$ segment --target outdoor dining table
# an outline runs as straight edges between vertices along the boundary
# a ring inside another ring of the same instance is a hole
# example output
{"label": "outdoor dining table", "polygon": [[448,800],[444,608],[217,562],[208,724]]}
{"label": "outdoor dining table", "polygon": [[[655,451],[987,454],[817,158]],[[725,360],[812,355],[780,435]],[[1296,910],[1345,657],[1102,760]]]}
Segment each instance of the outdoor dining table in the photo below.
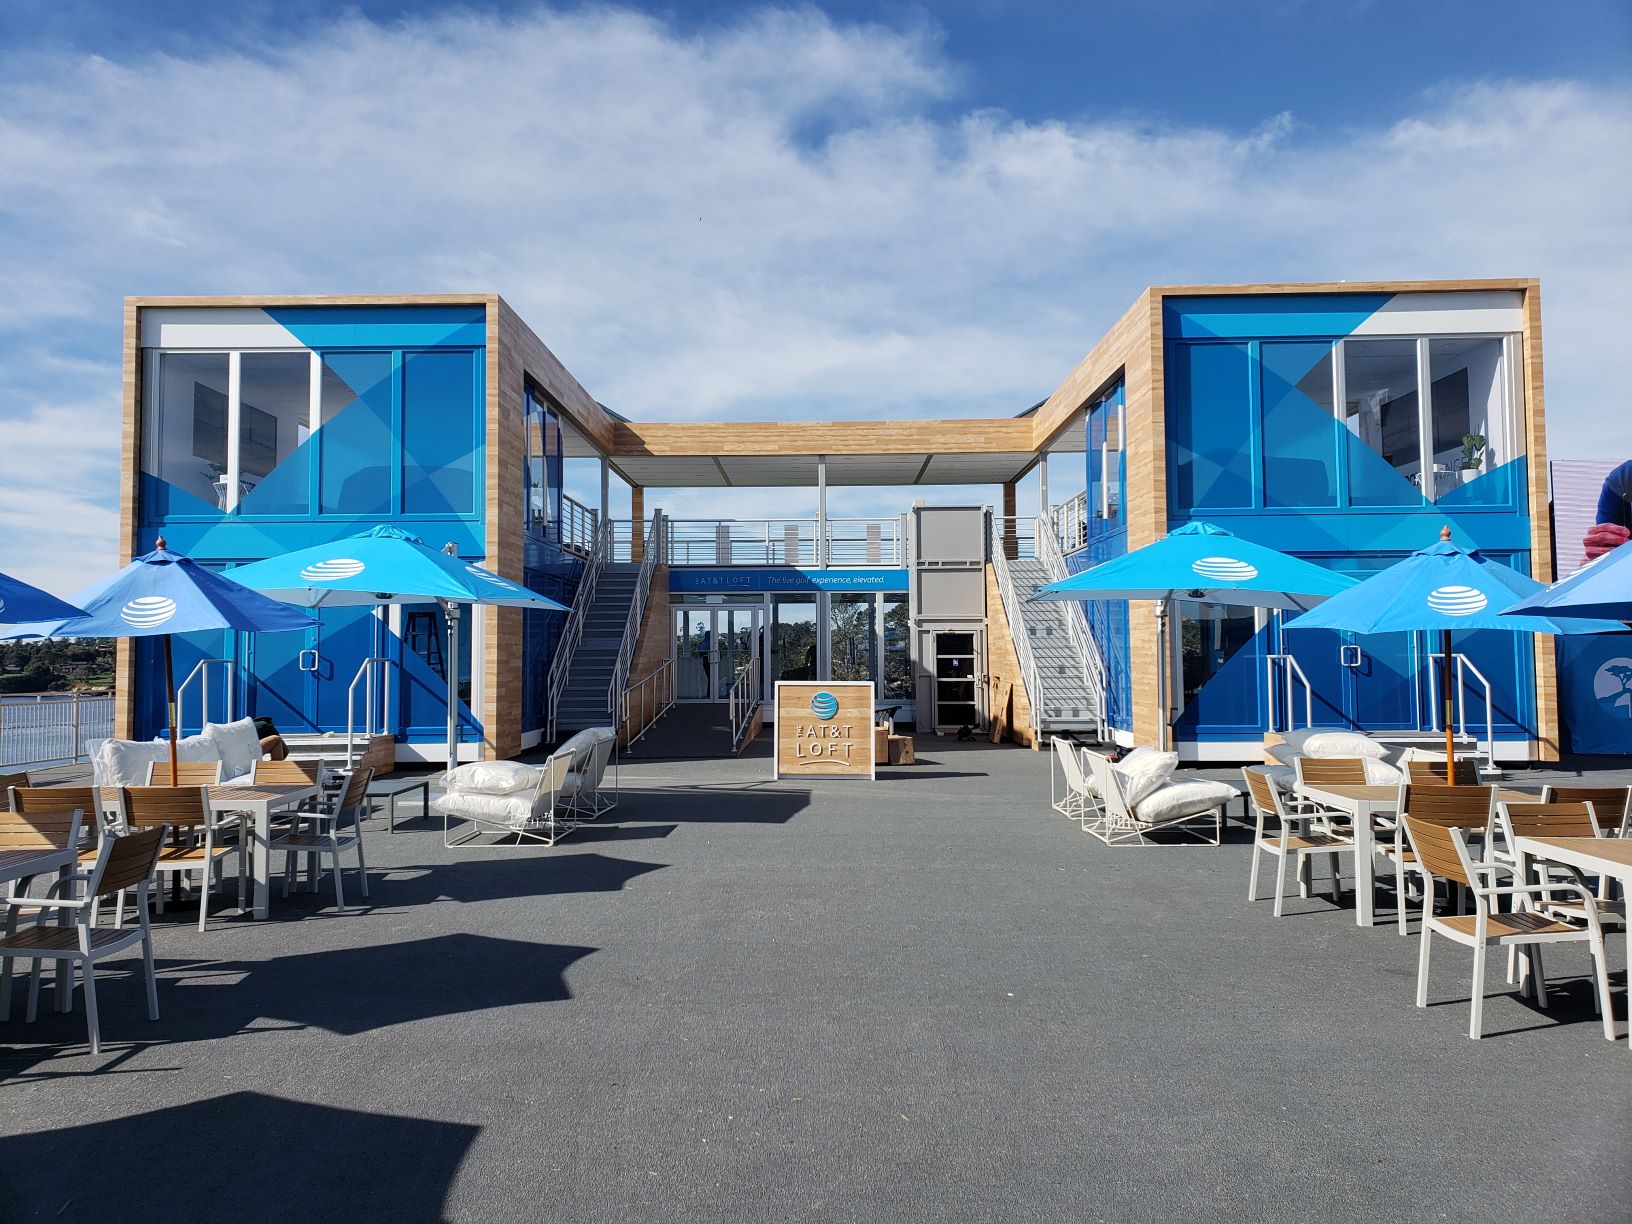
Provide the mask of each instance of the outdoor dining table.
{"label": "outdoor dining table", "polygon": [[[1322,783],[1296,785],[1297,794],[1353,817],[1356,852],[1356,923],[1361,926],[1374,926],[1375,847],[1371,826],[1372,816],[1397,816],[1401,785],[1377,785]],[[1502,787],[1497,790],[1498,803],[1536,802],[1537,794]],[[1367,887],[1360,887],[1362,879],[1367,881]]]}
{"label": "outdoor dining table", "polygon": [[295,806],[319,794],[317,785],[294,783],[260,783],[256,784],[223,784],[209,787],[212,806],[218,811],[246,812],[254,818],[252,874],[253,882],[253,918],[264,921],[270,916],[269,895],[270,853],[269,849],[271,816],[274,811]]}
{"label": "outdoor dining table", "polygon": [[[0,887],[48,874],[60,874],[74,866],[77,860],[78,850],[75,846],[58,849],[29,849],[0,851]],[[54,1006],[57,1011],[67,1011],[69,1006],[66,984],[71,966],[67,960],[58,960],[56,967],[57,987],[54,991]],[[67,911],[59,911],[64,917]]]}

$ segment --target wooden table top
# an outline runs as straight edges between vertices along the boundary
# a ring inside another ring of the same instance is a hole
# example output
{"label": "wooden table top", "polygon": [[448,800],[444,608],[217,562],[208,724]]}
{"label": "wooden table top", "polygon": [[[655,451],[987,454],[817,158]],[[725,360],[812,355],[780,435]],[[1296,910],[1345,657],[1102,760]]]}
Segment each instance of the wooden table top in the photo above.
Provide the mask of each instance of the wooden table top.
{"label": "wooden table top", "polygon": [[1577,860],[1588,860],[1603,865],[1603,870],[1608,874],[1625,876],[1632,871],[1632,839],[1580,837],[1521,837],[1517,839],[1517,847],[1521,852],[1542,857],[1557,857],[1560,861],[1571,862],[1581,865]]}
{"label": "wooden table top", "polygon": [[[1373,805],[1398,804],[1400,784],[1381,785],[1328,783],[1309,783],[1297,786],[1298,793],[1313,797],[1342,799],[1354,802],[1365,802]],[[1500,803],[1516,803],[1539,802],[1539,794],[1505,787],[1496,787],[1496,800]],[[1461,790],[1490,789],[1486,787],[1459,786]]]}
{"label": "wooden table top", "polygon": [[0,851],[0,879],[13,879],[32,874],[42,874],[74,859],[77,855],[77,850],[43,847],[26,849]]}
{"label": "wooden table top", "polygon": [[212,801],[219,802],[244,801],[261,802],[299,799],[317,793],[319,788],[314,784],[291,783],[262,783],[237,785],[214,785],[209,788]]}

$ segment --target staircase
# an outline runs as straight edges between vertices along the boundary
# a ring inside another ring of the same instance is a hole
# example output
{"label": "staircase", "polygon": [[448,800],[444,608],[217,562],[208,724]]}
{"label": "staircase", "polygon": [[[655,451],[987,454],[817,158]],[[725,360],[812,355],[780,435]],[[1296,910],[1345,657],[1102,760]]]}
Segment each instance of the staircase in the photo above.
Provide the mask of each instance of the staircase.
{"label": "staircase", "polygon": [[1046,572],[1043,562],[1035,558],[1009,559],[1007,567],[1020,610],[1021,626],[1011,626],[1011,632],[1026,636],[1039,692],[1027,692],[1040,737],[1067,730],[1098,732],[1100,713],[1095,695],[1090,689],[1083,660],[1072,638],[1066,618],[1073,610],[1070,604],[1054,602],[1029,602],[1033,592],[1055,578]]}
{"label": "staircase", "polygon": [[611,725],[616,719],[609,705],[609,691],[624,638],[626,625],[639,581],[640,565],[636,563],[607,563],[602,567],[584,618],[581,636],[571,658],[570,665],[556,711],[555,729],[558,736],[588,727]]}

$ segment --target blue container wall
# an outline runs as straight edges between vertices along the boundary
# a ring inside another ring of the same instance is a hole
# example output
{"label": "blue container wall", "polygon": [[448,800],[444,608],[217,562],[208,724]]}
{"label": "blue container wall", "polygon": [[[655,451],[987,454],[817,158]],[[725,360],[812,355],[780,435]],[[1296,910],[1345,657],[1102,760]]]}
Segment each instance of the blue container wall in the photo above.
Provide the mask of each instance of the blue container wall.
{"label": "blue container wall", "polygon": [[[1066,554],[1067,569],[1074,574],[1127,552],[1126,493],[1126,464],[1123,449],[1105,450],[1106,437],[1121,439],[1126,387],[1120,382],[1088,408],[1085,439],[1086,463],[1085,498],[1089,512],[1081,541],[1062,541],[1062,547],[1079,546]],[[1086,600],[1082,603],[1089,630],[1098,646],[1107,673],[1106,718],[1111,727],[1124,731],[1132,731],[1132,682],[1128,606],[1124,601]]]}
{"label": "blue container wall", "polygon": [[[170,546],[217,570],[355,534],[385,521],[400,525],[434,546],[452,541],[460,556],[476,561],[485,557],[485,312],[481,306],[276,308],[263,312],[290,334],[289,348],[304,346],[322,358],[320,425],[225,511],[148,473],[140,477],[138,548],[146,550],[161,533]],[[175,640],[176,677],[183,680],[202,658],[231,659],[244,709],[291,731],[344,731],[348,689],[363,660],[379,652],[399,663],[398,707],[390,720],[409,741],[440,742],[446,734],[445,622],[435,609],[407,607],[401,610],[405,643],[368,609],[325,609],[311,631],[240,638],[231,634],[190,635]],[[138,648],[137,735],[157,735],[164,727],[163,679],[158,647],[147,641]],[[212,719],[226,714],[220,672],[212,675]],[[461,708],[462,738],[480,739],[480,727],[468,708]],[[468,682],[472,662],[466,617],[461,677]],[[198,723],[198,704],[190,699],[185,707],[189,724]]]}
{"label": "blue container wall", "polygon": [[[1530,539],[1525,458],[1512,459],[1432,501],[1310,394],[1334,346],[1389,299],[1387,295],[1338,294],[1170,299],[1164,311],[1169,530],[1189,521],[1209,521],[1254,541],[1358,577],[1385,567],[1436,541],[1442,524],[1450,524],[1454,539],[1528,574]],[[1315,689],[1315,725],[1377,730],[1427,728],[1433,724],[1426,661],[1433,649],[1416,634],[1361,636],[1315,631],[1283,631],[1273,621],[1221,664],[1175,722],[1181,738],[1190,741],[1254,739],[1270,724],[1264,656],[1284,650],[1296,656]],[[1454,635],[1453,644],[1491,680],[1497,738],[1520,739],[1535,736],[1532,636],[1489,631]]]}

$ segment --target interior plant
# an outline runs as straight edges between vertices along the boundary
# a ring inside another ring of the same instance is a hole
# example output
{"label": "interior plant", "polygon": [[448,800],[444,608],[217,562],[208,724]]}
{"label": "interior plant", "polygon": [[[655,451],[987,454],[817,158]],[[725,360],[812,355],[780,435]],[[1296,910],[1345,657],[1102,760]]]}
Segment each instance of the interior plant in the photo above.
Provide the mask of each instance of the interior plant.
{"label": "interior plant", "polygon": [[1483,453],[1487,444],[1487,439],[1483,434],[1464,434],[1462,441],[1462,452],[1459,468],[1465,472],[1476,471],[1482,467]]}

